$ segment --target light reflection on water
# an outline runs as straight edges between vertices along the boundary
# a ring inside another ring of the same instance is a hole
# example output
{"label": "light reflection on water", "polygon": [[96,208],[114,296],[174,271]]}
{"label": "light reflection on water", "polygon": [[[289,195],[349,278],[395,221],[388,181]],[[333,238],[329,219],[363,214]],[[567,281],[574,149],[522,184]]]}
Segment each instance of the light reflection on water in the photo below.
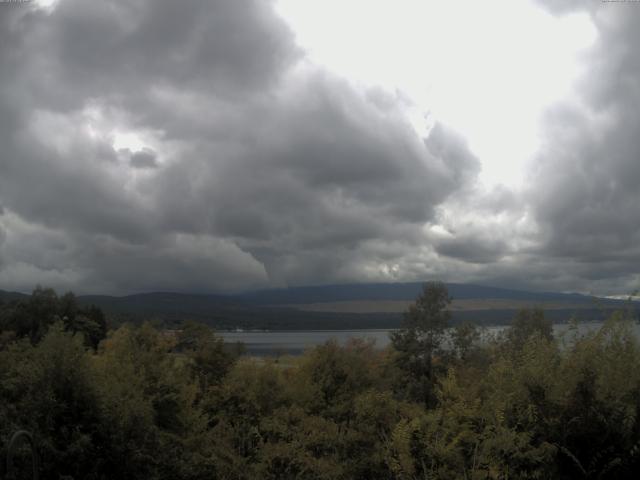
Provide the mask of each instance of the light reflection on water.
{"label": "light reflection on water", "polygon": [[[389,345],[390,341],[389,334],[393,329],[363,329],[359,330],[324,330],[302,331],[268,331],[218,332],[227,343],[243,342],[248,354],[258,356],[278,354],[298,355],[306,350],[322,344],[331,339],[336,339],[339,344],[343,345],[351,338],[373,339],[377,348],[383,348]],[[587,322],[578,324],[578,333],[581,334],[598,329],[602,326],[602,322]],[[483,336],[487,337],[498,334],[508,327],[502,326],[483,327]],[[570,324],[554,324],[554,334],[559,337],[570,328]],[[634,324],[634,330],[640,338],[640,325]]]}

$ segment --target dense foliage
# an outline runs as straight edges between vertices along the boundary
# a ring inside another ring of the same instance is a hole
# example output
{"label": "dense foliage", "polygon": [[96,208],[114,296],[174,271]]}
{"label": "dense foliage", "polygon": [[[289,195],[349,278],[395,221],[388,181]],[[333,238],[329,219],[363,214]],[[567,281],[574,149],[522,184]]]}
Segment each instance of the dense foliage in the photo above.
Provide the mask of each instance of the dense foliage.
{"label": "dense foliage", "polygon": [[0,351],[0,445],[5,449],[10,433],[22,427],[34,432],[42,462],[41,479],[405,479],[634,478],[640,468],[640,344],[632,332],[633,320],[621,313],[611,317],[600,330],[581,335],[576,327],[561,338],[554,338],[542,311],[524,311],[503,335],[487,339],[470,323],[446,331],[448,296],[440,284],[428,284],[390,348],[382,351],[366,341],[353,341],[343,347],[331,341],[298,357],[254,359],[241,356],[206,327],[189,323],[178,331],[161,331],[149,325],[121,326],[96,344],[104,319],[98,312],[65,310],[72,298],[41,289],[29,301],[1,307],[2,345]]}

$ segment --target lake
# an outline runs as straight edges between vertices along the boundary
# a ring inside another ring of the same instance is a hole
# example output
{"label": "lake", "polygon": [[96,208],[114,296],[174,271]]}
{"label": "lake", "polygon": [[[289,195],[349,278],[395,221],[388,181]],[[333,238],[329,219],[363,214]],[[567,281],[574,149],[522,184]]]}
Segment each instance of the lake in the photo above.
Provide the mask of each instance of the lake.
{"label": "lake", "polygon": [[331,339],[336,339],[342,346],[351,338],[375,339],[377,347],[383,348],[390,343],[389,334],[392,330],[314,330],[312,331],[275,331],[217,332],[228,343],[243,342],[248,354],[259,356],[278,354],[299,355],[307,349],[320,345]]}
{"label": "lake", "polygon": [[[331,339],[336,339],[339,344],[343,345],[351,338],[374,339],[378,348],[384,348],[390,343],[389,334],[394,330],[384,329],[364,329],[359,330],[324,330],[302,331],[265,331],[217,332],[228,343],[243,342],[249,355],[260,356],[279,354],[298,355],[309,349],[322,344]],[[582,334],[602,327],[602,322],[587,322],[579,324],[579,330]],[[494,335],[505,329],[504,325],[484,328],[485,335]],[[569,324],[554,324],[554,335],[559,336],[569,328]],[[640,325],[636,324],[634,328],[640,338]]]}

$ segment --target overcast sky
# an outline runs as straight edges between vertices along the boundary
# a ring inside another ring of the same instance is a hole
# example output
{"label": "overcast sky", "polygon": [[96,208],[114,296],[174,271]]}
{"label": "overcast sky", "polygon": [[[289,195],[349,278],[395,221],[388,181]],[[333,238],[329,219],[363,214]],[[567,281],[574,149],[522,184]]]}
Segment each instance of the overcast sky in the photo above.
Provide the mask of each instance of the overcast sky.
{"label": "overcast sky", "polygon": [[530,289],[619,294],[640,286],[640,3],[593,0],[455,0],[179,0],[37,0],[0,6],[0,289],[30,291],[37,283],[63,290],[120,294],[154,290],[221,292],[268,287],[349,282],[442,280]]}

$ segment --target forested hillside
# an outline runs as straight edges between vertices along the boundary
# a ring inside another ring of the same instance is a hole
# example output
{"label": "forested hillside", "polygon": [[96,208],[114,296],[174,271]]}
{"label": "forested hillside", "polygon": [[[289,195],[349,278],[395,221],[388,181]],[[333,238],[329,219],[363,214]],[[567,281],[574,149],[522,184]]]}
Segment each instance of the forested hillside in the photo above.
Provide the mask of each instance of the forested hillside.
{"label": "forested hillside", "polygon": [[[258,360],[240,356],[240,350],[226,346],[208,327],[190,322],[177,331],[161,331],[148,324],[118,327],[97,343],[102,323],[98,311],[77,309],[71,295],[60,297],[43,289],[28,301],[13,302],[2,307],[0,365],[0,447],[5,448],[12,432],[25,428],[34,434],[41,463],[41,479],[95,479],[388,479],[635,478],[640,466],[640,345],[631,330],[633,319],[623,311],[613,316],[600,330],[581,336],[571,328],[565,338],[552,338],[550,323],[539,309],[519,312],[511,328],[496,338],[483,338],[471,323],[446,331],[449,320],[447,290],[440,284],[429,284],[404,316],[403,327],[393,336],[391,348],[380,350],[370,343],[354,341],[342,348],[332,341],[299,357],[283,357]],[[20,455],[15,463],[24,474],[29,469]],[[445,340],[454,348],[443,349]]]}

